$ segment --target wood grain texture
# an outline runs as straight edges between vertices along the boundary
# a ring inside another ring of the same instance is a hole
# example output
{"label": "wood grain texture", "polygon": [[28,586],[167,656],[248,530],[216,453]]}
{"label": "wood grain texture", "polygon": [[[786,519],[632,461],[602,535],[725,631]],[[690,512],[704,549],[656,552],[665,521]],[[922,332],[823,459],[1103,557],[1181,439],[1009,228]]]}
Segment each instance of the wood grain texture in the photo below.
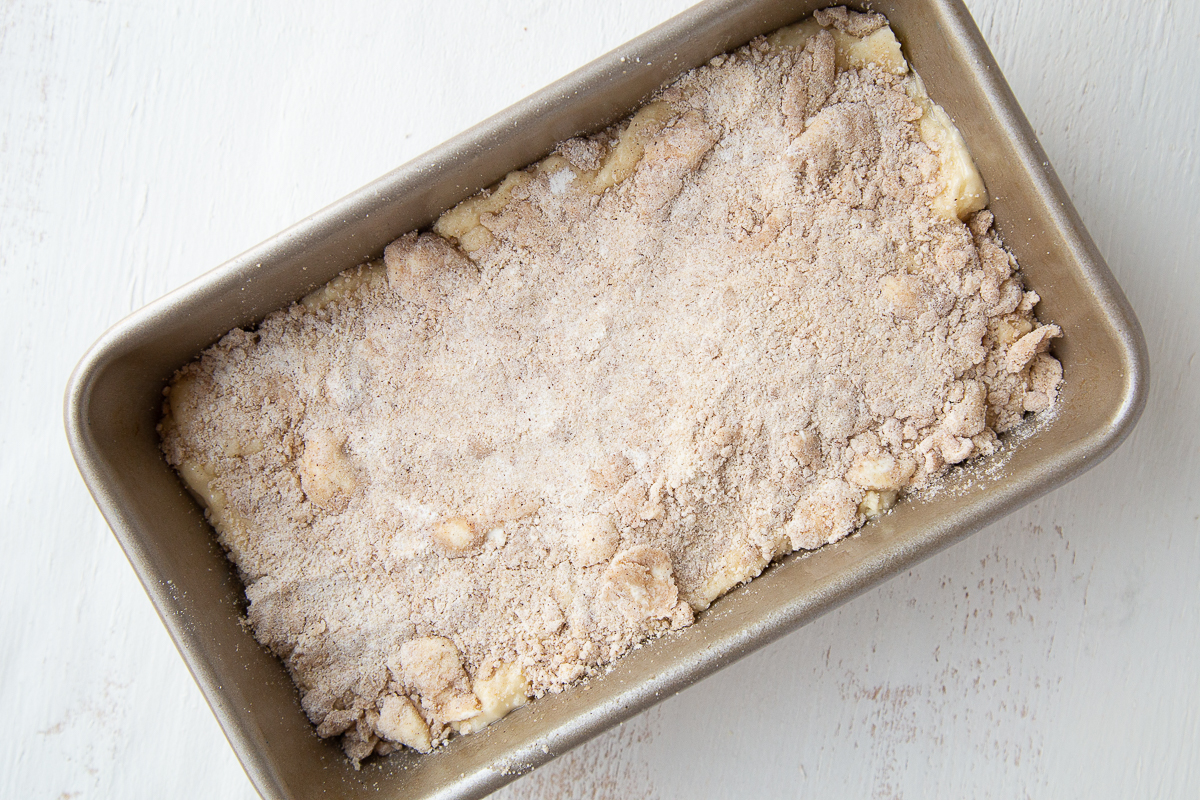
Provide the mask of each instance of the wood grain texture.
{"label": "wood grain texture", "polygon": [[[0,261],[8,308],[0,323],[0,629],[1,797],[252,797],[256,796],[73,467],[61,429],[61,396],[69,370],[102,330],[127,313],[680,10],[684,0],[653,3],[522,0],[233,4],[11,0],[0,7]],[[733,797],[1200,797],[1200,604],[1200,426],[1196,426],[1200,232],[1191,196],[1200,185],[1200,4],[1191,2],[968,0],[972,11],[1075,202],[1144,324],[1154,371],[1149,405],[1136,432],[1116,454],[1077,481],[499,792],[498,798]]]}

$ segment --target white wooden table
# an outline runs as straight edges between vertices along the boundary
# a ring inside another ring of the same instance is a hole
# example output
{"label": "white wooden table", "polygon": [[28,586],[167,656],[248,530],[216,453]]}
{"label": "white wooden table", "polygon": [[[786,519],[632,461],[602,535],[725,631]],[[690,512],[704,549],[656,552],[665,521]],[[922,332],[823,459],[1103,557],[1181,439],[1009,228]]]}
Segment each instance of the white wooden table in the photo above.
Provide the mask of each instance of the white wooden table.
{"label": "white wooden table", "polygon": [[[12,0],[0,6],[0,258],[6,308],[0,322],[0,712],[0,797],[25,798],[256,796],[74,468],[59,421],[64,380],[87,346],[118,318],[682,9],[687,1],[487,0],[221,3],[67,2]],[[969,0],[970,6],[1067,187],[1145,326],[1154,372],[1150,403],[1132,439],[1102,465],[1046,498],[503,790],[500,797],[1057,797],[1200,797],[1200,369],[1195,308],[1200,307],[1200,3],[1183,0]]]}

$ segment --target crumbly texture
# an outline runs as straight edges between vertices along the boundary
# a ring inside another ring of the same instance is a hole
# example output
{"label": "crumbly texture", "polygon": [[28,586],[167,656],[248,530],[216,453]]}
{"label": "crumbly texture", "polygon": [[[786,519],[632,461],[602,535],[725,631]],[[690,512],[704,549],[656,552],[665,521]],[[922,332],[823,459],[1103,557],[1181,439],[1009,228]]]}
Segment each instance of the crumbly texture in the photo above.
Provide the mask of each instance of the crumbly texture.
{"label": "crumbly texture", "polygon": [[876,35],[885,23],[878,16],[828,12],[798,47],[763,38],[684,75],[634,118],[596,135],[563,143],[555,154],[443,217],[434,231],[403,236],[376,262],[358,268],[251,330],[234,330],[179,373],[168,396],[162,430],[165,455],[202,499],[246,585],[250,627],[285,663],[321,736],[340,735],[352,760],[404,746],[427,751],[456,731],[474,730],[531,696],[558,691],[605,666],[645,639],[691,623],[695,613],[784,554],[833,542],[954,464],[998,448],[997,434],[1055,403],[1062,368],[1045,350],[1058,328],[1042,325],[987,211],[947,217],[937,200],[947,190],[942,158],[922,139],[912,74],[870,63],[840,69],[835,37]]}

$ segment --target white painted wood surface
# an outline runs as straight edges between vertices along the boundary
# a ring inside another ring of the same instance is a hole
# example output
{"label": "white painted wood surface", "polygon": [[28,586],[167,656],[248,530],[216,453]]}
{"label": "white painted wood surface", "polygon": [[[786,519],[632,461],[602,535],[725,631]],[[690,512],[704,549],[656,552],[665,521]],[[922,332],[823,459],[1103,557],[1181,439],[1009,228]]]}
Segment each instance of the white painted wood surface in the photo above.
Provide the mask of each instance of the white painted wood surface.
{"label": "white painted wood surface", "polygon": [[[103,329],[136,308],[671,15],[687,1],[494,0],[217,3],[7,1],[0,8],[0,259],[6,310],[0,322],[0,712],[0,797],[253,797],[255,794],[70,461],[60,421],[62,390],[71,367]],[[1187,0],[968,0],[985,36],[1145,328],[1155,373],[1149,406],[1132,439],[1102,465],[1061,490],[498,793],[500,798],[720,797],[1200,797],[1200,441],[1196,309],[1200,304],[1200,224],[1193,195],[1200,189],[1200,4]]]}

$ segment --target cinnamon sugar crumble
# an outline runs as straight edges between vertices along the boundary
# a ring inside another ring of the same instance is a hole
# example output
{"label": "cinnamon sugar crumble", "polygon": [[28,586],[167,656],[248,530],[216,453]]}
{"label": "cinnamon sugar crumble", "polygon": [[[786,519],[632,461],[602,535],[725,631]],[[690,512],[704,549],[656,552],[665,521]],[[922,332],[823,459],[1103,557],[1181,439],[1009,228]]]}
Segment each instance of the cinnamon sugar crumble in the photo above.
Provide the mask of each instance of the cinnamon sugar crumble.
{"label": "cinnamon sugar crumble", "polygon": [[427,752],[454,732],[476,731],[532,696],[555,692],[604,667],[644,640],[692,623],[694,614],[780,556],[839,540],[954,464],[998,448],[997,434],[1055,403],[1062,372],[1046,346],[1060,331],[1033,318],[1037,294],[1026,291],[983,206],[982,185],[946,114],[929,101],[882,18],[835,9],[712,60],[664,88],[634,117],[593,136],[563,142],[553,155],[443,215],[431,232],[405,235],[387,248],[383,261],[359,266],[251,330],[234,330],[175,376],[161,426],[165,456],[199,497],[245,582],[253,633],[284,661],[321,736],[340,736],[351,760],[405,746]]}

